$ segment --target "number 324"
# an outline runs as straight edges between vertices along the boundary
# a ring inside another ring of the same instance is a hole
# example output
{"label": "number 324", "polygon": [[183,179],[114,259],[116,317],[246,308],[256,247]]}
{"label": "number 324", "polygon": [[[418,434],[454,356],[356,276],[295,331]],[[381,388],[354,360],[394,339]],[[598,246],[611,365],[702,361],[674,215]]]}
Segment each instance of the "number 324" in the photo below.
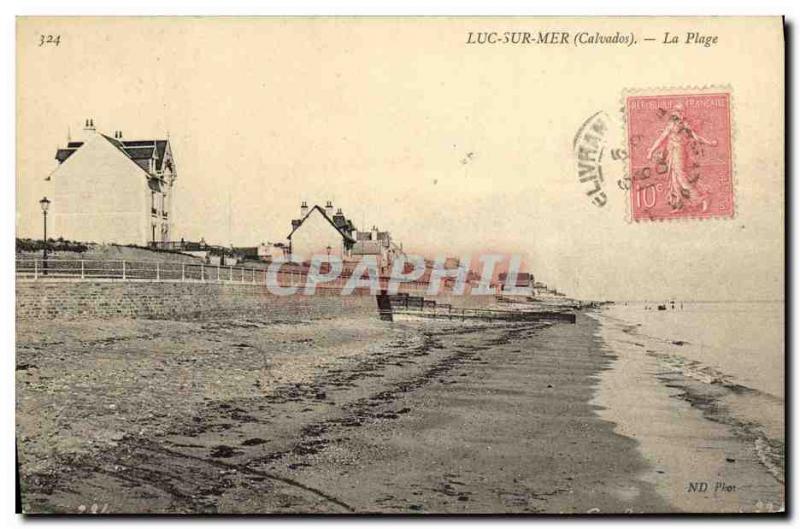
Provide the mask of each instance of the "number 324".
{"label": "number 324", "polygon": [[61,36],[57,35],[48,34],[48,35],[41,34],[39,40],[39,47],[46,45],[52,45],[57,46],[60,44],[60,40]]}

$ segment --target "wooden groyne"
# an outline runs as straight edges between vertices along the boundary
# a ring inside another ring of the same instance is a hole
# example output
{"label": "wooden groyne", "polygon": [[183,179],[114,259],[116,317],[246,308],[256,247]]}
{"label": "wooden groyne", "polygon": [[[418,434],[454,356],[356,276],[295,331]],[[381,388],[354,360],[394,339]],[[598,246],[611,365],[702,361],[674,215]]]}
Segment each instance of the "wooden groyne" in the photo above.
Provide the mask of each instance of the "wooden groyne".
{"label": "wooden groyne", "polygon": [[397,319],[418,318],[459,319],[513,321],[559,321],[571,323],[575,323],[575,313],[560,311],[510,310],[467,308],[455,307],[451,304],[438,303],[434,300],[425,299],[421,296],[414,296],[407,294],[390,295],[383,293],[376,296],[377,305],[380,318],[385,321],[393,321]]}

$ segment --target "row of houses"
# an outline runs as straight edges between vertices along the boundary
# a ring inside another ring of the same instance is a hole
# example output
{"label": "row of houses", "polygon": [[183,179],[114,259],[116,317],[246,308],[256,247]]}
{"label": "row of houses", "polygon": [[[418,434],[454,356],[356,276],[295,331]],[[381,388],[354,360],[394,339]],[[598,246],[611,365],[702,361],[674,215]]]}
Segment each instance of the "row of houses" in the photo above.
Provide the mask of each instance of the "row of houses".
{"label": "row of houses", "polygon": [[[45,180],[51,182],[51,233],[69,240],[105,243],[132,244],[185,250],[191,243],[175,241],[173,235],[174,184],[177,178],[177,170],[169,139],[125,139],[121,130],[106,134],[96,130],[93,119],[86,119],[79,141],[68,138],[66,144],[55,151],[57,166]],[[302,204],[298,217],[291,221],[291,230],[284,241],[262,245],[254,249],[257,257],[270,258],[285,254],[308,255],[325,251],[345,259],[374,254],[382,264],[390,262],[393,255],[403,250],[393,242],[389,232],[376,229],[362,231],[329,201],[323,206]]]}
{"label": "row of houses", "polygon": [[366,256],[371,256],[377,261],[380,272],[387,275],[395,258],[404,254],[402,244],[397,244],[392,238],[390,232],[381,230],[374,225],[368,230],[358,230],[352,220],[347,217],[339,207],[335,209],[331,201],[327,201],[324,207],[316,204],[310,206],[305,201],[300,204],[299,216],[291,221],[291,230],[286,239],[287,243],[279,248],[301,260],[306,260],[315,255],[330,255],[338,257],[343,261],[345,270],[354,268],[355,264]]}
{"label": "row of houses", "polygon": [[[277,242],[266,242],[254,247],[227,247],[183,240],[176,241],[173,237],[176,167],[169,138],[143,139],[126,139],[119,130],[109,134],[100,133],[95,127],[93,119],[86,119],[79,141],[68,138],[66,144],[55,151],[57,166],[47,179],[52,183],[51,233],[69,240],[148,246],[195,255],[213,263],[229,264],[245,261],[265,263],[291,255],[303,262],[314,255],[326,254],[338,257],[343,261],[346,272],[367,256],[376,259],[381,275],[388,275],[395,259],[404,254],[403,245],[393,240],[391,233],[374,225],[368,229],[359,229],[341,208],[328,201],[323,205],[302,202],[296,218],[292,219],[288,234]],[[517,286],[534,286],[533,275],[526,273],[517,277]],[[460,265],[457,258],[449,258],[444,268],[456,269]],[[422,281],[426,281],[433,267],[433,262],[428,261]],[[479,279],[471,271],[469,281],[477,283]],[[504,285],[507,279],[500,277],[499,282]]]}

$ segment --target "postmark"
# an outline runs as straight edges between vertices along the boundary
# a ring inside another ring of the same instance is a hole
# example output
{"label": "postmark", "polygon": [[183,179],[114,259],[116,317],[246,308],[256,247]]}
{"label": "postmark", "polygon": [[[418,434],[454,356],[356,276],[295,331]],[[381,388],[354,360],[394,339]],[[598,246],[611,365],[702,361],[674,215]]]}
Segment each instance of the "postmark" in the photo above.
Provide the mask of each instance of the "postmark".
{"label": "postmark", "polygon": [[627,194],[630,184],[624,168],[627,161],[628,154],[619,131],[620,123],[617,117],[602,110],[591,114],[579,127],[574,137],[572,146],[575,158],[577,182],[581,191],[586,195],[587,201],[597,208],[603,208],[614,200],[615,192],[618,188]]}
{"label": "postmark", "polygon": [[699,90],[692,92],[679,91],[671,92],[630,93],[624,96],[624,119],[627,139],[630,217],[632,221],[717,218],[734,217],[733,160],[731,138],[731,95],[729,90]]}
{"label": "postmark", "polygon": [[604,190],[604,179],[602,162],[606,144],[606,134],[608,130],[608,117],[605,112],[600,111],[589,117],[578,130],[573,141],[573,149],[576,156],[578,181],[585,190],[586,194],[595,206],[602,207],[606,205],[608,197]]}

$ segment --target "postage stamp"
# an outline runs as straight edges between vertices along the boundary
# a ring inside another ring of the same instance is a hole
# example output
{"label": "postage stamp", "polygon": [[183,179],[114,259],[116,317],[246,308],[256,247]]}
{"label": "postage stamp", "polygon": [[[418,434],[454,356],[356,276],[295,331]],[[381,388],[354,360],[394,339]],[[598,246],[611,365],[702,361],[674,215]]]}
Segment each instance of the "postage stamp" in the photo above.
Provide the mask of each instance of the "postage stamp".
{"label": "postage stamp", "polygon": [[733,217],[734,213],[734,196],[731,133],[731,92],[719,90],[714,92],[629,94],[624,97],[625,122],[627,133],[630,186],[630,212],[632,221],[689,218]]}

